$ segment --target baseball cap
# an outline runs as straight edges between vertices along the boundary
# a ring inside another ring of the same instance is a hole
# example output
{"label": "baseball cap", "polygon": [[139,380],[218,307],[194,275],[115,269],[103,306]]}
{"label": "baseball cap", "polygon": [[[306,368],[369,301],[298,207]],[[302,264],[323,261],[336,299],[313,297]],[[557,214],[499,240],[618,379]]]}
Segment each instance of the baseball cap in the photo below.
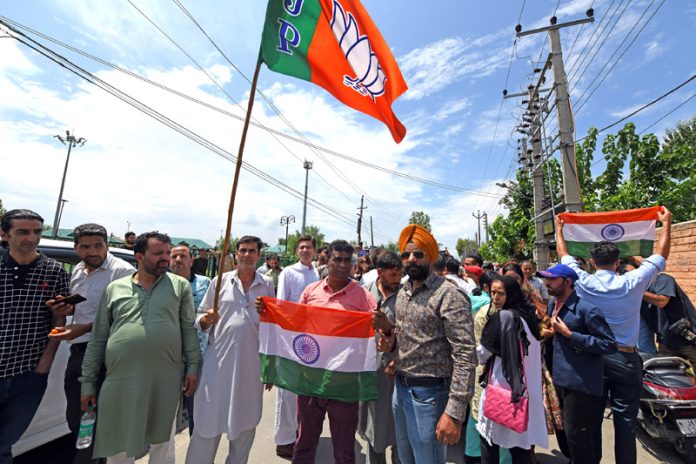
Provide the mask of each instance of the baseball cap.
{"label": "baseball cap", "polygon": [[562,264],[558,264],[544,271],[536,271],[537,276],[544,278],[550,278],[561,277],[571,279],[574,283],[578,278],[578,276],[574,270],[570,267],[566,265]]}

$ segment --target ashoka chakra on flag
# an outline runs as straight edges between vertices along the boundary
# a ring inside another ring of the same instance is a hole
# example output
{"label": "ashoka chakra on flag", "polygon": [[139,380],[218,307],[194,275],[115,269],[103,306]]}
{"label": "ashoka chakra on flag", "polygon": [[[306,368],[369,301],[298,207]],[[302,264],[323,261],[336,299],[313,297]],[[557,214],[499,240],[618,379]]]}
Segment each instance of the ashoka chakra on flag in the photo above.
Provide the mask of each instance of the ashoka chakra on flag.
{"label": "ashoka chakra on flag", "polygon": [[570,255],[575,256],[590,257],[589,250],[594,243],[605,241],[613,242],[619,249],[621,257],[634,256],[641,256],[646,257],[653,254],[657,214],[661,206],[646,208],[594,213],[559,213],[559,218],[563,220],[563,235]]}
{"label": "ashoka chakra on flag", "polygon": [[377,400],[376,357],[377,352],[371,313],[303,305],[273,298],[263,297],[265,311],[261,314],[259,331],[261,367],[261,382],[274,385],[299,394],[340,400],[349,402]]}

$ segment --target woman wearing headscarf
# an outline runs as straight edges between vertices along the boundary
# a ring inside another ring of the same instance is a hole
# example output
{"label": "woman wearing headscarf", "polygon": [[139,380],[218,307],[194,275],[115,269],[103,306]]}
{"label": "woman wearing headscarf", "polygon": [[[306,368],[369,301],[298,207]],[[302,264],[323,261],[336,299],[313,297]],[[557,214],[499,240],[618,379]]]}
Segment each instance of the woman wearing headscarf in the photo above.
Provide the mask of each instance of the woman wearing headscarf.
{"label": "woman wearing headscarf", "polygon": [[[480,403],[480,411],[477,429],[481,437],[481,464],[499,463],[499,447],[510,448],[513,464],[527,464],[532,462],[532,446],[548,447],[548,440],[542,395],[541,354],[539,324],[534,310],[527,301],[517,280],[510,276],[503,276],[498,280],[494,280],[491,286],[491,295],[494,304],[502,309],[491,316],[483,329],[477,351],[480,364],[487,365],[481,378],[486,382]],[[513,402],[517,402],[523,395],[528,395],[528,426],[525,432],[516,432],[491,420],[485,415],[484,408],[486,396],[486,388],[488,384],[498,385],[511,390]]]}

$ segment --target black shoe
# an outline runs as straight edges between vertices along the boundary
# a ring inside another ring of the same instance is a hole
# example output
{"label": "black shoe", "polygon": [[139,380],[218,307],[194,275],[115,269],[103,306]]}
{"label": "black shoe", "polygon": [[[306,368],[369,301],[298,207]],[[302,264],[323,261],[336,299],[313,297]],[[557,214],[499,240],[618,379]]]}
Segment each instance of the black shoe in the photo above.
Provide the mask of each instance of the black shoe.
{"label": "black shoe", "polygon": [[281,445],[277,445],[276,448],[276,455],[283,458],[287,458],[291,459],[293,456],[294,443],[289,443],[291,444]]}

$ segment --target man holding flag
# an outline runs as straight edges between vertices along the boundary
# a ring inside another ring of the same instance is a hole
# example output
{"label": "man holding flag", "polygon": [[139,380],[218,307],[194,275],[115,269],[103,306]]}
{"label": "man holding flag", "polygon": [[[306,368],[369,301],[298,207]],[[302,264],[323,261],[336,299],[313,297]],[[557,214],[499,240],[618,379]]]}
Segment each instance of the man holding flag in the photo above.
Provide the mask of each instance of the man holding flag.
{"label": "man holding flag", "polygon": [[[330,321],[341,317],[344,309],[353,313],[375,311],[377,306],[371,294],[350,278],[354,248],[346,240],[335,240],[329,246],[328,277],[311,284],[303,291],[297,306],[279,300],[272,309],[262,300],[257,300],[257,309],[261,314],[262,323],[275,335],[264,336],[264,326],[261,334],[262,372],[263,380],[298,392],[298,417],[299,433],[294,449],[292,463],[297,464],[313,464],[325,416],[328,412],[335,464],[355,463],[354,441],[358,423],[358,399],[353,398],[370,382],[373,395],[369,399],[376,399],[376,348],[371,324],[372,314],[366,320],[370,331],[365,338],[354,333],[358,322],[336,324]],[[283,339],[288,337],[294,353],[285,359]],[[336,352],[339,345],[341,355],[331,360],[327,353]],[[346,364],[352,365],[350,371],[336,372]],[[343,332],[333,334],[326,330],[335,326],[335,332]],[[270,328],[268,322],[275,322]]]}
{"label": "man holding flag", "polygon": [[[562,264],[570,266],[578,275],[575,286],[578,296],[602,311],[617,341],[618,353],[604,355],[605,396],[610,398],[614,421],[616,462],[620,464],[632,464],[636,462],[636,422],[639,405],[642,381],[642,361],[636,350],[639,330],[641,301],[644,293],[659,273],[665,270],[667,258],[670,250],[671,213],[665,206],[633,210],[598,213],[561,213],[556,220],[556,249]],[[655,253],[642,261],[640,267],[621,276],[616,275],[620,255],[630,253],[643,254],[652,249],[656,218],[663,226],[658,242],[654,246]],[[576,253],[586,253],[588,244],[592,263],[597,270],[593,275],[582,269],[568,251],[573,246]],[[603,407],[596,412],[595,439],[598,463],[601,459],[601,424],[603,417]],[[594,236],[597,243],[591,244]]]}

